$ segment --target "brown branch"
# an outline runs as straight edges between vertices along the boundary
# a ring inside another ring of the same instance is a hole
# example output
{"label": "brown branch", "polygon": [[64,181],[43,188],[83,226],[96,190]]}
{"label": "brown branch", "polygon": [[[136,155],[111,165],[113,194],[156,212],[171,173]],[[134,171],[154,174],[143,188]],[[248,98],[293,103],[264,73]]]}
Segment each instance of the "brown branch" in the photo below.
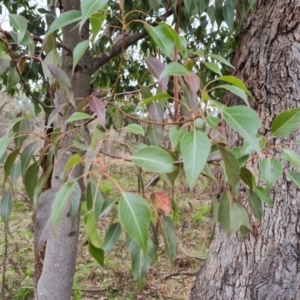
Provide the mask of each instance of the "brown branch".
{"label": "brown branch", "polygon": [[[123,43],[118,43],[115,45],[108,51],[92,59],[92,62],[91,75],[95,73],[99,68],[108,62],[108,61],[122,52],[122,49],[126,49],[140,40],[147,36],[147,33],[145,29],[141,32],[136,34],[130,34],[125,37],[125,39]],[[165,19],[170,16],[174,13],[174,9],[170,9],[160,18],[154,21],[151,25],[156,27],[161,20],[161,19]]]}
{"label": "brown branch", "polygon": [[[73,54],[72,50],[63,44],[58,42],[56,43],[58,48],[62,48],[66,50],[72,57],[73,55]],[[11,40],[12,38],[11,34],[9,33],[11,32],[5,31],[1,29],[1,33],[3,33],[3,35],[4,35],[6,39]],[[44,43],[44,39],[40,37],[32,35],[32,39],[36,42],[40,42],[42,44]],[[13,45],[11,42],[10,45]]]}

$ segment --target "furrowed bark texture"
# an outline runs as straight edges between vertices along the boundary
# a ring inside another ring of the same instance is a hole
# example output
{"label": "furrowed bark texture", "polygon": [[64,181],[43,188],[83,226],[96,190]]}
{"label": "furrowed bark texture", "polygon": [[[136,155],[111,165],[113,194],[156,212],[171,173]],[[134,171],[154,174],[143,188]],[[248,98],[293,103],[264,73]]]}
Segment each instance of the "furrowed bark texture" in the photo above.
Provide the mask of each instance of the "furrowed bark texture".
{"label": "furrowed bark texture", "polygon": [[[190,295],[191,300],[199,299],[203,300],[214,299],[230,300],[255,299],[285,300],[300,299],[300,191],[287,179],[285,172],[270,193],[274,201],[274,208],[265,207],[261,226],[254,220],[251,232],[244,241],[239,233],[229,238],[224,232],[218,229],[213,242],[210,247],[207,261],[198,274]],[[249,15],[245,23],[244,32],[241,36],[240,44],[234,55],[233,63],[237,69],[234,75],[242,79],[253,93],[256,101],[252,106],[259,114],[262,124],[260,133],[268,137],[270,132],[270,125],[274,117],[283,110],[300,106],[300,4],[299,0],[278,1],[274,0],[259,0],[256,11]],[[270,139],[270,143],[278,147],[294,149],[300,155],[300,146],[294,146],[290,143],[300,139],[300,130],[285,139]],[[240,140],[235,134],[229,133],[228,139],[232,144],[240,145]],[[258,165],[256,161],[246,166],[258,176]],[[236,99],[227,95],[225,99],[228,104],[233,105],[238,103]],[[279,159],[281,155],[278,149],[270,150],[269,154]],[[291,171],[291,167],[285,166],[284,172]]]}
{"label": "furrowed bark texture", "polygon": [[[66,300],[71,299],[73,281],[76,261],[79,224],[80,219],[79,214],[74,227],[71,229],[71,218],[65,213],[56,231],[56,235],[52,235],[47,242],[44,264],[42,274],[38,283],[37,291],[36,295],[38,300]],[[62,59],[63,63],[62,68],[70,78],[75,99],[82,99],[88,96],[90,85],[90,70],[91,66],[89,53],[87,51],[78,64],[78,71],[72,75],[72,58],[69,52],[63,51]],[[58,153],[59,162],[56,158],[52,179],[52,188],[64,182],[60,178],[66,163],[73,154],[69,151],[65,151],[66,147],[72,144],[72,140],[65,137],[62,143],[62,146]],[[68,48],[73,50],[78,43],[89,38],[88,24],[85,24],[80,33],[78,27],[74,28],[74,23],[63,28],[63,42]],[[67,1],[62,1],[64,12],[71,10],[80,10],[80,1]],[[58,104],[62,104],[68,102],[67,98],[60,94],[58,97]],[[79,167],[75,171],[72,176],[75,178],[83,174],[83,169]]]}

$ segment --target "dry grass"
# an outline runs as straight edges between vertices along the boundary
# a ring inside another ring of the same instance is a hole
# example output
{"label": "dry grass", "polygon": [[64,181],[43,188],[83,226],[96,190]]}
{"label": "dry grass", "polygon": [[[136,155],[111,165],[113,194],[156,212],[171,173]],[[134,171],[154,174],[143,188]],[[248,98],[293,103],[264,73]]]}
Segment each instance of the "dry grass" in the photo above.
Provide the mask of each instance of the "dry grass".
{"label": "dry grass", "polygon": [[[146,282],[144,292],[140,295],[130,270],[131,266],[123,238],[118,243],[115,248],[106,258],[106,265],[103,269],[89,256],[83,227],[81,228],[76,271],[74,283],[74,294],[73,299],[77,300],[98,299],[169,299],[187,299],[196,274],[203,262],[199,258],[206,256],[210,232],[210,192],[204,182],[199,180],[197,187],[194,191],[190,192],[181,173],[175,187],[173,200],[175,205],[172,214],[172,218],[176,226],[179,241],[177,257],[174,263],[170,264],[164,251],[163,242],[161,237],[157,260],[152,263]],[[33,234],[29,228],[31,221],[31,209],[28,200],[22,196],[22,191],[15,191],[14,196],[14,202],[13,213],[9,225],[10,226],[8,256],[6,267],[6,298],[14,300],[32,299],[33,273]],[[137,191],[136,169],[130,164],[124,163],[118,163],[110,165],[109,172],[120,184],[124,190],[135,192]],[[101,187],[103,194],[107,197],[118,196],[118,191],[110,180],[102,180]],[[4,248],[4,229],[3,222],[0,222],[0,257],[3,258]],[[104,238],[105,231],[109,225],[110,220],[106,217],[99,222],[99,228]],[[161,191],[163,183],[159,182],[156,187],[152,187],[147,190],[146,196],[155,191]],[[148,180],[152,175],[147,173],[143,176]],[[82,213],[85,213],[85,204],[83,204]],[[3,272],[3,263],[0,271]],[[171,196],[171,188],[169,192]]]}

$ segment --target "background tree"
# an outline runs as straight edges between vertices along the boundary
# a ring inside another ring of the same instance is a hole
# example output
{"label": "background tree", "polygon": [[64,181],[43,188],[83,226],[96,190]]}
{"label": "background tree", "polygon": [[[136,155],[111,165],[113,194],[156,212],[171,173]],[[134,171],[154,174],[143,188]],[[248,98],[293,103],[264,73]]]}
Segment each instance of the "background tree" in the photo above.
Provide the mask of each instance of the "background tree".
{"label": "background tree", "polygon": [[[204,266],[199,273],[189,299],[298,299],[300,295],[298,283],[299,279],[299,203],[299,190],[292,184],[288,172],[292,168],[284,163],[284,172],[278,183],[271,190],[271,198],[274,203],[273,207],[264,206],[261,223],[253,220],[252,228],[245,239],[238,232],[229,238],[222,230],[217,230],[216,237],[210,246],[208,258]],[[271,125],[273,120],[282,110],[295,108],[299,106],[300,92],[297,75],[300,64],[299,55],[299,37],[300,29],[298,21],[300,13],[300,7],[298,1],[258,1],[255,11],[248,15],[243,26],[244,31],[240,36],[240,41],[233,58],[233,64],[237,70],[233,74],[242,79],[253,94],[254,100],[251,104],[257,112],[262,122],[260,133],[267,138],[269,145],[265,153],[267,157],[274,157],[284,159],[291,155],[299,154],[299,131],[295,132],[286,139],[283,134],[274,139],[271,134]],[[260,174],[260,178],[264,179],[263,168],[256,160],[248,162],[247,167],[255,174]],[[228,139],[233,147],[241,144],[241,139],[231,130],[228,134]],[[229,95],[223,99],[225,104],[234,105],[238,103],[237,99]],[[277,171],[271,168],[267,176],[271,176]],[[299,168],[299,162],[298,157],[294,163],[295,168]],[[295,122],[299,125],[299,120],[296,116]]]}

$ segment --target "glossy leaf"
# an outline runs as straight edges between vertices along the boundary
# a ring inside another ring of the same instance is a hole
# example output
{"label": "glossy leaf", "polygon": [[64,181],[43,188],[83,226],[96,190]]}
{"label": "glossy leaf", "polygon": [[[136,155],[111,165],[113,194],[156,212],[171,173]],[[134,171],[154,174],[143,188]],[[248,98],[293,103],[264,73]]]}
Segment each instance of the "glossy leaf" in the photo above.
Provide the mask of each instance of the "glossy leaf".
{"label": "glossy leaf", "polygon": [[57,30],[62,28],[63,27],[73,23],[76,22],[80,21],[82,17],[81,15],[81,11],[76,10],[72,10],[60,14],[57,19],[54,20],[46,34],[46,36]]}
{"label": "glossy leaf", "polygon": [[29,198],[31,202],[32,203],[33,203],[34,191],[37,184],[38,178],[38,171],[39,165],[38,161],[37,161],[27,168],[24,178],[24,183],[25,189]]}
{"label": "glossy leaf", "polygon": [[138,124],[130,124],[123,128],[129,132],[136,134],[141,134],[139,135],[145,136],[145,134],[144,130],[142,126]]}
{"label": "glossy leaf", "polygon": [[10,191],[6,191],[8,192],[5,192],[1,200],[0,207],[0,214],[3,221],[6,225],[7,226],[8,226],[8,222],[11,214],[12,208],[12,195]]}
{"label": "glossy leaf", "polygon": [[52,207],[51,213],[52,219],[52,226],[54,230],[57,228],[58,224],[62,217],[65,212],[66,215],[67,211],[66,211],[68,203],[70,203],[72,192],[75,187],[75,185],[79,184],[75,181],[69,181],[64,184],[57,193],[53,202]]}
{"label": "glossy leaf", "polygon": [[175,150],[175,149],[186,132],[185,130],[179,129],[178,130],[178,126],[174,126],[170,129],[169,134],[169,136],[171,143],[173,149]]}
{"label": "glossy leaf", "polygon": [[[146,57],[145,60],[146,64],[151,75],[157,79],[159,79],[162,72],[166,66],[159,60],[155,57]],[[163,79],[159,80],[159,82],[163,92],[167,92],[168,85],[168,81],[169,81],[168,77],[164,77]]]}
{"label": "glossy leaf", "polygon": [[222,63],[232,68],[233,68],[235,67],[231,64],[225,59],[221,56],[216,54],[208,54],[207,57],[210,57],[217,60]]}
{"label": "glossy leaf", "polygon": [[261,223],[263,211],[262,203],[259,196],[254,192],[251,196],[249,200],[249,205],[253,214],[257,220],[259,220]]}
{"label": "glossy leaf", "polygon": [[150,222],[150,211],[148,206],[144,199],[137,195],[130,193],[123,192],[119,205],[118,213],[121,224],[125,231],[138,245],[142,249],[145,254],[147,250],[148,238],[148,230]]}
{"label": "glossy leaf", "polygon": [[101,9],[107,4],[107,0],[82,0],[80,1],[81,5],[82,16],[79,26],[80,31],[81,29],[84,24],[92,15],[96,13]]}
{"label": "glossy leaf", "polygon": [[220,224],[227,234],[230,235],[234,233],[239,230],[243,226],[244,226],[250,229],[250,225],[249,218],[247,211],[244,206],[231,200],[227,194],[228,192],[225,191],[222,196],[220,200],[218,214],[218,220]]}
{"label": "glossy leaf", "polygon": [[78,112],[73,113],[65,122],[67,123],[68,122],[72,122],[81,120],[90,119],[92,118],[91,115],[90,115],[86,113]]}
{"label": "glossy leaf", "polygon": [[283,149],[283,158],[292,164],[295,168],[299,169],[300,167],[300,156],[294,151],[290,149]]}
{"label": "glossy leaf", "polygon": [[90,39],[94,40],[97,36],[100,31],[101,31],[103,24],[103,23],[105,20],[108,12],[107,8],[108,8],[106,4],[100,11],[91,15],[90,20],[92,34],[92,38]]}
{"label": "glossy leaf", "polygon": [[296,108],[296,109],[287,110],[277,115],[274,119],[271,126],[271,131],[274,136],[282,138],[287,136],[298,128],[300,123],[299,121],[300,119],[300,108]]}
{"label": "glossy leaf", "polygon": [[150,267],[154,253],[154,247],[153,243],[151,239],[148,240],[147,249],[146,253],[142,250],[136,242],[128,237],[126,239],[126,244],[131,258],[132,266],[132,270],[134,279],[136,280],[140,291],[142,291],[144,286],[145,280],[146,275]]}
{"label": "glossy leaf", "polygon": [[272,207],[274,203],[273,202],[270,197],[268,191],[263,188],[259,186],[255,186],[253,189],[256,194],[260,199],[260,200],[264,202],[270,206]]}
{"label": "glossy leaf", "polygon": [[5,175],[4,182],[6,182],[7,178],[8,178],[12,168],[19,153],[21,149],[20,147],[9,154],[5,161],[4,165],[4,169]]}
{"label": "glossy leaf", "polygon": [[4,136],[0,138],[0,159],[3,156],[6,151],[7,148],[14,136],[14,134],[10,133],[12,134],[6,135],[4,135]]}
{"label": "glossy leaf", "polygon": [[93,209],[93,210],[95,214],[95,220],[98,220],[102,211],[104,200],[100,190],[97,184],[92,181],[91,180],[88,184],[86,191],[86,197],[87,209],[89,210]]}
{"label": "glossy leaf", "polygon": [[118,241],[122,233],[121,226],[119,223],[114,223],[116,224],[112,224],[108,230],[105,235],[104,241],[102,247],[105,253],[106,254],[110,252]]}
{"label": "glossy leaf", "polygon": [[300,174],[297,172],[289,172],[287,175],[300,190]]}
{"label": "glossy leaf", "polygon": [[9,14],[10,21],[13,27],[17,32],[17,38],[16,42],[19,44],[20,44],[24,37],[26,33],[27,27],[28,22],[26,18],[21,15],[17,14]]}
{"label": "glossy leaf", "polygon": [[106,110],[105,105],[102,99],[95,96],[91,96],[89,100],[89,105],[92,112],[96,113],[99,123],[105,128],[106,128]]}
{"label": "glossy leaf", "polygon": [[242,167],[240,171],[240,177],[243,182],[247,185],[248,185],[248,186],[250,190],[250,194],[252,193],[253,187],[253,177],[254,177],[250,170],[244,167]]}
{"label": "glossy leaf", "polygon": [[234,154],[226,149],[225,147],[219,144],[217,146],[221,154],[225,168],[226,174],[229,182],[232,188],[232,191],[235,195],[236,191],[236,187],[239,180],[239,176],[240,170],[239,164]]}
{"label": "glossy leaf", "polygon": [[221,88],[227,90],[241,98],[246,104],[248,106],[249,106],[248,97],[246,93],[241,89],[238,87],[232,85],[224,84],[223,85],[219,85],[218,88]]}
{"label": "glossy leaf", "polygon": [[227,107],[223,108],[222,113],[223,117],[226,122],[231,128],[237,132],[259,153],[261,152],[258,140],[257,141],[256,134],[261,124],[258,116],[255,111],[248,107],[244,106],[233,106],[231,107]]}
{"label": "glossy leaf", "polygon": [[97,261],[99,265],[103,267],[104,265],[104,256],[105,254],[103,249],[96,247],[92,244],[89,241],[88,249],[91,256]]}
{"label": "glossy leaf", "polygon": [[144,105],[149,104],[155,101],[166,100],[172,97],[169,94],[165,93],[159,93],[146,99],[139,103],[139,105]]}
{"label": "glossy leaf", "polygon": [[180,142],[180,146],[181,152],[183,159],[184,168],[188,183],[191,189],[193,188],[199,175],[203,169],[210,152],[211,146],[210,141],[206,135],[202,132],[195,130],[196,131],[186,133],[183,137]]}
{"label": "glossy leaf", "polygon": [[237,87],[241,89],[247,94],[250,96],[251,96],[251,94],[243,82],[239,79],[233,76],[222,76],[217,79],[220,80],[221,80],[232,84]]}
{"label": "glossy leaf", "polygon": [[34,154],[38,142],[35,142],[28,144],[23,150],[21,154],[21,163],[22,177],[24,178],[26,172],[28,167],[29,166]]}
{"label": "glossy leaf", "polygon": [[169,76],[180,76],[189,75],[191,72],[186,68],[182,65],[178,63],[174,62],[172,62],[168,64],[161,73],[159,77],[159,80],[162,80],[164,77]]}
{"label": "glossy leaf", "polygon": [[224,20],[228,26],[229,30],[232,30],[233,28],[235,16],[235,12],[233,7],[230,4],[226,3],[223,7],[223,12]]}
{"label": "glossy leaf", "polygon": [[171,263],[174,261],[176,255],[177,249],[177,239],[176,230],[174,225],[171,219],[163,214],[161,220],[161,224],[164,242],[165,248],[165,250],[169,259]]}
{"label": "glossy leaf", "polygon": [[87,235],[89,240],[89,244],[91,244],[95,247],[97,248],[101,248],[100,237],[98,231],[97,225],[97,221],[95,218],[95,214],[93,210],[93,208],[86,213],[84,217],[85,229]]}
{"label": "glossy leaf", "polygon": [[265,180],[267,187],[267,189],[270,189],[276,182],[279,178],[282,172],[282,167],[281,163],[277,160],[273,158],[265,158],[260,162],[259,166],[261,178]]}
{"label": "glossy leaf", "polygon": [[73,60],[72,73],[74,72],[75,68],[78,63],[80,59],[83,55],[87,49],[89,45],[90,40],[85,40],[77,44],[73,51]]}
{"label": "glossy leaf", "polygon": [[211,62],[205,62],[204,64],[206,67],[207,68],[214,72],[215,73],[216,73],[222,76],[222,74],[220,68],[219,68],[218,64]]}
{"label": "glossy leaf", "polygon": [[72,155],[69,159],[65,166],[64,171],[65,172],[81,163],[81,157],[76,153]]}
{"label": "glossy leaf", "polygon": [[12,184],[14,185],[16,184],[18,179],[21,175],[21,161],[17,161],[19,162],[14,163],[11,169],[9,176]]}
{"label": "glossy leaf", "polygon": [[143,169],[155,172],[162,173],[169,173],[175,170],[173,159],[169,153],[165,150],[156,146],[149,146],[140,149],[134,152],[131,158],[134,163],[135,164]]}

